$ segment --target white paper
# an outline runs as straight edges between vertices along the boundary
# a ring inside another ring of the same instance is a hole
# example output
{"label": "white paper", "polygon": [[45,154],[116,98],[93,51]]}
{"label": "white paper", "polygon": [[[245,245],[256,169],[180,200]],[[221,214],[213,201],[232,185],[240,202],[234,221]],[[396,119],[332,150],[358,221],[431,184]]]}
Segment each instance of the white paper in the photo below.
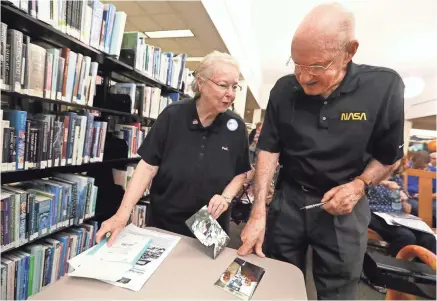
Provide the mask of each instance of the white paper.
{"label": "white paper", "polygon": [[415,230],[423,232],[432,234],[434,235],[435,234],[429,226],[419,218],[412,215],[402,215],[387,213],[378,212],[374,212],[374,214],[384,219],[385,221],[388,225],[397,226],[402,226]]}
{"label": "white paper", "polygon": [[152,239],[151,244],[138,261],[133,268],[123,274],[123,276],[116,281],[104,281],[116,286],[129,289],[137,292],[140,291],[144,284],[158,268],[159,266],[170,253],[180,240],[180,237],[145,229],[142,229],[148,237]]}
{"label": "white paper", "polygon": [[126,272],[132,268],[151,243],[151,239],[145,235],[144,230],[133,225],[129,225],[119,234],[111,247],[108,247],[106,239],[102,242],[83,253],[73,258],[68,261],[70,265],[74,270],[69,274],[70,276],[90,278],[109,281],[117,281]]}

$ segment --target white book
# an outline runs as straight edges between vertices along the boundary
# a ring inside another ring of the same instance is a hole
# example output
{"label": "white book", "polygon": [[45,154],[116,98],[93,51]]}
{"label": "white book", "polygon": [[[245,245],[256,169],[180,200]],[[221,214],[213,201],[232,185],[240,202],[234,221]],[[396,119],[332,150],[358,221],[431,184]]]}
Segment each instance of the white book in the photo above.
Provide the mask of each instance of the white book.
{"label": "white book", "polygon": [[115,15],[112,34],[110,45],[110,49],[109,53],[110,55],[114,55],[118,58],[119,57],[121,48],[126,21],[127,15],[125,12],[119,11],[115,13]]}

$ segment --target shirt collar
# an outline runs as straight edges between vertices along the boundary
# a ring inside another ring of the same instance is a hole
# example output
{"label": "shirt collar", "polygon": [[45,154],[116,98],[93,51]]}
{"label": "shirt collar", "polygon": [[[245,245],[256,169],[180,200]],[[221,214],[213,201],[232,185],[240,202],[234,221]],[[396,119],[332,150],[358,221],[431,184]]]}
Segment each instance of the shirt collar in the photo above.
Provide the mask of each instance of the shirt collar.
{"label": "shirt collar", "polygon": [[190,107],[188,117],[188,126],[190,130],[209,130],[215,132],[219,132],[220,128],[220,126],[224,117],[222,113],[218,115],[217,116],[211,125],[205,128],[201,123],[198,114],[196,104],[198,97],[194,98],[193,99],[189,105]]}

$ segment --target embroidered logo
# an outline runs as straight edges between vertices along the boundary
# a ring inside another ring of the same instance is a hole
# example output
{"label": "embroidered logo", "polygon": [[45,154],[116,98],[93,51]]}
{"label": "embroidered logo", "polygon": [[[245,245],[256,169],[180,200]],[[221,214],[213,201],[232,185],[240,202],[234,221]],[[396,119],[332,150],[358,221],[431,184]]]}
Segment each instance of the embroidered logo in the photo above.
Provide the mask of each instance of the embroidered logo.
{"label": "embroidered logo", "polygon": [[234,119],[230,119],[229,121],[228,119],[227,126],[228,130],[233,131],[237,130],[238,128],[238,122]]}
{"label": "embroidered logo", "polygon": [[229,151],[228,147],[226,146],[227,147],[222,146],[222,150],[227,151]]}
{"label": "embroidered logo", "polygon": [[354,113],[350,112],[348,113],[341,113],[341,120],[347,120],[345,121],[354,120],[367,120],[366,115],[367,114],[363,112],[359,113],[361,112]]}

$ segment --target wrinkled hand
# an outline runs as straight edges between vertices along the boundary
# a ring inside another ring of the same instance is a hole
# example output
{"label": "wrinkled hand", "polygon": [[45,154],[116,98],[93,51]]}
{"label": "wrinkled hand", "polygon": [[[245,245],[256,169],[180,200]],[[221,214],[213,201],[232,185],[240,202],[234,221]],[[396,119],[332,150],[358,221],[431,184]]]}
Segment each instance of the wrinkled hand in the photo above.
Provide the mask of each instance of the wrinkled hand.
{"label": "wrinkled hand", "polygon": [[123,230],[126,225],[129,218],[130,217],[125,217],[121,214],[116,213],[116,214],[107,220],[103,222],[99,230],[96,234],[96,242],[98,243],[102,241],[106,236],[106,235],[109,231],[110,235],[108,242],[108,246],[111,246],[114,242],[118,234]]}
{"label": "wrinkled hand", "polygon": [[265,214],[260,216],[255,217],[251,217],[241,233],[242,246],[238,249],[237,254],[243,256],[251,254],[255,251],[258,256],[264,258],[265,256],[262,251],[262,247],[264,239],[265,231],[266,219]]}
{"label": "wrinkled hand", "polygon": [[381,180],[380,185],[382,185],[390,189],[395,190],[399,190],[400,188],[400,187],[397,182],[391,181],[382,181]]}
{"label": "wrinkled hand", "polygon": [[404,201],[403,203],[402,201],[402,211],[407,214],[410,214],[412,209],[411,203],[410,205],[409,203]]}
{"label": "wrinkled hand", "polygon": [[353,209],[356,204],[365,194],[364,189],[364,183],[358,179],[353,181],[333,188],[324,194],[321,203],[329,201],[327,204],[322,206],[324,210],[333,215],[342,215],[351,213]]}
{"label": "wrinkled hand", "polygon": [[208,212],[212,215],[214,219],[216,219],[224,212],[229,208],[229,204],[228,202],[223,196],[219,195],[214,195],[211,199],[208,206]]}

